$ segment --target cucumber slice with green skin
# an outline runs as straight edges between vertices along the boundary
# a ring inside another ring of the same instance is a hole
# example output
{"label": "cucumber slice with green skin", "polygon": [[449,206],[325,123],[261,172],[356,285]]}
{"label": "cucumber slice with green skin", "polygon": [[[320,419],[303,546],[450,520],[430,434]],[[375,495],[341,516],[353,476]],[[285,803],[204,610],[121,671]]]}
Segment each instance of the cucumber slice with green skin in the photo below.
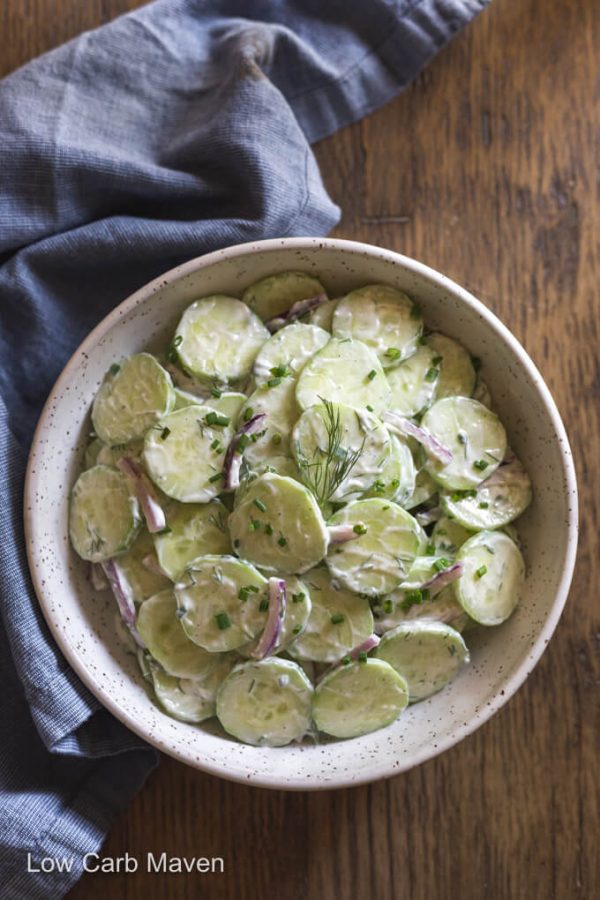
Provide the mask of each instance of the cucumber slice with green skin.
{"label": "cucumber slice with green skin", "polygon": [[375,351],[382,365],[386,368],[392,368],[416,352],[423,329],[422,317],[419,309],[405,293],[386,284],[373,284],[354,290],[338,301],[333,317],[332,334],[339,339],[351,338],[359,340]]}
{"label": "cucumber slice with green skin", "polygon": [[89,443],[86,448],[84,458],[84,468],[87,469],[91,468],[97,464],[97,458],[102,448],[106,446],[99,438],[95,437]]}
{"label": "cucumber slice with green skin", "polygon": [[442,493],[440,500],[444,510],[463,526],[472,530],[490,530],[503,527],[521,515],[531,502],[532,498],[531,480],[519,461],[514,457],[509,463],[501,465],[493,474],[479,485],[473,494],[464,495],[460,492]]}
{"label": "cucumber slice with green skin", "polygon": [[292,661],[271,657],[260,661],[241,664],[234,669],[219,688],[216,704],[217,715],[224,729],[230,734],[245,743],[257,746],[277,747],[301,740],[310,728],[313,688],[302,668]]}
{"label": "cucumber slice with green skin", "polygon": [[441,622],[451,625],[457,632],[462,632],[469,621],[467,616],[455,597],[452,585],[449,585],[438,594],[432,597],[424,595],[420,602],[415,602],[402,590],[395,591],[378,600],[373,607],[374,623],[374,629],[377,634],[384,634],[403,622],[418,619]]}
{"label": "cucumber slice with green skin", "polygon": [[268,321],[288,311],[294,303],[326,292],[319,279],[302,272],[291,271],[276,274],[266,277],[248,287],[243,293],[242,300],[264,321]]}
{"label": "cucumber slice with green skin", "polygon": [[225,668],[224,677],[231,668],[234,661],[234,654],[209,653],[188,638],[177,614],[177,601],[172,587],[145,600],[139,608],[136,623],[138,631],[148,650],[168,674],[180,678],[197,678],[208,679],[219,668]]}
{"label": "cucumber slice with green skin", "polygon": [[[287,575],[281,576],[286,582],[286,603],[285,610],[281,624],[281,631],[272,651],[273,655],[282,651],[305,630],[312,608],[312,602],[307,584],[295,576]],[[258,639],[241,648],[237,651],[241,656],[248,657],[252,655],[258,643]]]}
{"label": "cucumber slice with green skin", "polygon": [[174,391],[175,395],[175,401],[173,411],[177,411],[184,408],[194,405],[203,405],[206,403],[206,399],[200,396],[176,387]]}
{"label": "cucumber slice with green skin", "polygon": [[469,662],[469,651],[459,632],[444,623],[419,620],[403,623],[384,635],[375,652],[375,657],[388,663],[405,679],[408,685],[410,702],[413,703],[424,699],[436,693],[448,684],[455,676],[463,665]]}
{"label": "cucumber slice with green skin", "polygon": [[257,388],[250,396],[239,413],[239,423],[246,421],[256,414],[266,414],[263,427],[244,449],[244,459],[250,470],[257,470],[275,456],[291,455],[290,444],[290,436],[294,425],[301,413],[296,400],[296,383],[292,377],[284,377],[280,382],[271,386],[266,384]]}
{"label": "cucumber slice with green skin", "polygon": [[106,466],[95,466],[80,475],[71,492],[69,515],[69,532],[72,545],[80,557],[91,562],[103,562],[129,549],[138,531],[141,521],[139,506],[135,497],[131,495],[127,481],[120,471]]}
{"label": "cucumber slice with green skin", "polygon": [[142,440],[137,440],[130,443],[111,447],[103,443],[97,455],[96,464],[117,467],[118,461],[124,457],[128,457],[134,460],[140,460],[144,445]]}
{"label": "cucumber slice with green skin", "polygon": [[97,436],[106,444],[111,446],[123,444],[143,437],[146,431],[162,417],[171,411],[176,400],[170,375],[153,356],[147,353],[138,353],[124,360],[122,364],[110,367],[92,405],[92,423]]}
{"label": "cucumber slice with green skin", "polygon": [[332,516],[328,525],[350,525],[357,530],[357,538],[342,544],[331,546],[326,559],[331,574],[350,590],[373,596],[390,593],[405,579],[416,557],[422,550],[426,541],[425,535],[416,520],[396,503],[378,499],[369,499],[352,502]]}
{"label": "cucumber slice with green skin", "polygon": [[391,389],[390,410],[404,416],[412,417],[417,415],[430,406],[433,401],[436,385],[440,370],[434,361],[439,359],[438,354],[429,346],[423,345],[409,358],[396,367],[386,371],[386,376]]}
{"label": "cucumber slice with green skin", "polygon": [[182,502],[208,502],[220,492],[222,484],[223,453],[233,436],[233,430],[230,424],[225,425],[211,424],[212,417],[220,415],[208,406],[195,405],[187,407],[164,417],[147,435],[144,443],[143,460],[152,481],[168,496]]}
{"label": "cucumber slice with green skin", "polygon": [[332,329],[333,317],[339,298],[335,298],[323,304],[311,311],[308,317],[308,322],[321,328],[331,333]]}
{"label": "cucumber slice with green skin", "polygon": [[337,738],[348,738],[360,736],[387,726],[396,720],[408,704],[408,687],[404,678],[396,672],[392,666],[380,659],[370,658],[363,662],[356,662],[337,668],[324,677],[316,688],[313,705],[313,719],[318,730]]}
{"label": "cucumber slice with green skin", "polygon": [[196,695],[183,691],[180,680],[162,671],[158,666],[150,666],[150,672],[156,697],[160,705],[171,717],[187,723],[199,723],[215,715],[215,702],[207,700],[202,696]]}
{"label": "cucumber slice with green skin", "polygon": [[266,597],[267,581],[252,565],[230,556],[208,555],[197,559],[189,566],[181,580],[175,586],[175,592],[181,624],[186,634],[195,644],[212,653],[234,650],[255,639],[265,626],[268,604],[264,603]]}
{"label": "cucumber slice with green skin", "polygon": [[361,499],[375,497],[392,500],[404,507],[413,495],[416,487],[416,472],[412,455],[408,446],[394,435],[390,435],[390,452],[383,464],[379,474],[368,490],[364,492]]}
{"label": "cucumber slice with green skin", "polygon": [[311,357],[329,342],[331,335],[326,331],[314,325],[296,322],[284,327],[271,336],[262,347],[254,363],[254,374],[258,385],[265,384],[287,373],[296,376]]}
{"label": "cucumber slice with green skin", "polygon": [[406,509],[411,510],[431,500],[436,495],[439,490],[439,486],[432,478],[426,468],[420,468],[417,472],[415,482],[415,487],[411,496],[406,502],[402,504]]}
{"label": "cucumber slice with green skin", "polygon": [[457,599],[469,617],[481,625],[492,626],[500,624],[508,618],[517,606],[525,575],[525,564],[521,553],[514,541],[504,533],[499,531],[482,531],[472,537],[463,544],[457,556],[457,561],[462,562],[464,567],[463,576],[452,585]]}
{"label": "cucumber slice with green skin", "polygon": [[241,411],[248,398],[245,393],[237,392],[223,392],[219,398],[214,395],[209,396],[205,402],[206,405],[230,418],[232,423],[237,422]]}
{"label": "cucumber slice with green skin", "polygon": [[167,576],[147,567],[143,562],[149,558],[154,559],[158,565],[155,556],[153,539],[146,529],[142,528],[128,551],[115,559],[115,564],[119,571],[121,584],[127,591],[132,601],[138,605],[148,598],[172,586]]}
{"label": "cucumber slice with green skin", "polygon": [[453,491],[475,488],[493,473],[505,457],[507,446],[506,431],[497,416],[479,402],[466,397],[458,396],[437,401],[424,415],[421,425],[452,453],[452,461],[445,465],[433,457],[428,458],[427,468],[433,479],[447,489]]}
{"label": "cucumber slice with green skin", "polygon": [[296,397],[301,408],[305,409],[322,403],[326,400],[336,403],[343,403],[360,408],[370,407],[375,414],[379,414],[388,407],[390,389],[382,367],[375,353],[368,347],[359,341],[347,339],[343,340],[333,339],[306,363],[299,376],[296,391]]}
{"label": "cucumber slice with green skin", "polygon": [[250,483],[243,499],[230,515],[229,528],[234,549],[239,556],[270,572],[301,574],[319,563],[326,554],[328,543],[328,532],[317,502],[307,488],[293,480],[270,472]]}
{"label": "cucumber slice with green skin", "polygon": [[154,545],[160,567],[173,582],[181,578],[187,566],[199,556],[229,554],[231,550],[227,521],[230,512],[218,499],[206,504],[191,504],[179,505],[168,510],[167,520],[170,531],[164,534],[159,533],[154,536]]}
{"label": "cucumber slice with green skin", "polygon": [[258,476],[270,472],[300,481],[300,474],[294,460],[290,457],[280,455],[267,457],[262,461],[251,471]]}
{"label": "cucumber slice with green skin", "polygon": [[404,591],[409,591],[421,588],[427,582],[436,576],[439,572],[447,567],[448,560],[447,557],[432,555],[419,555],[414,560],[406,576],[399,586],[399,590]]}
{"label": "cucumber slice with green skin", "polygon": [[435,385],[435,399],[439,400],[450,396],[472,396],[476,382],[476,373],[470,355],[459,343],[440,333],[435,333],[428,336],[427,343],[441,360],[439,365],[440,373]]}
{"label": "cucumber slice with green skin", "polygon": [[303,480],[320,501],[338,501],[350,495],[363,493],[378,479],[391,451],[391,444],[388,432],[380,421],[372,414],[344,404],[330,403],[311,407],[303,413],[294,428],[292,436],[292,450]]}
{"label": "cucumber slice with green skin", "polygon": [[225,384],[235,382],[249,375],[258,352],[270,335],[260,319],[240,300],[224,295],[214,295],[197,300],[186,309],[177,327],[172,344],[171,351],[185,371],[202,380]]}
{"label": "cucumber slice with green skin", "polygon": [[447,557],[455,557],[462,545],[472,536],[472,532],[469,531],[456,521],[445,516],[437,521],[433,529],[430,540],[435,553]]}
{"label": "cucumber slice with green skin", "polygon": [[312,602],[312,608],[304,631],[287,648],[288,653],[295,658],[326,663],[336,662],[352,649],[365,641],[373,632],[373,616],[367,599],[345,589],[332,579],[331,575],[325,567],[320,567],[306,574],[303,579],[307,586]]}

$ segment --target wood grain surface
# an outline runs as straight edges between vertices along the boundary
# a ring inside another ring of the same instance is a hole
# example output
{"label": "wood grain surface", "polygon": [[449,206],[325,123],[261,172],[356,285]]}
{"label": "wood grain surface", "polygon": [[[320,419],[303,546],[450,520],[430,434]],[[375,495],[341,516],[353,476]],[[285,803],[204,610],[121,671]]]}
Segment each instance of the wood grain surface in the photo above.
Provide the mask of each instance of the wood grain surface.
{"label": "wood grain surface", "polygon": [[[583,502],[579,562],[567,609],[544,657],[523,688],[494,719],[454,749],[411,772],[372,786],[310,795],[267,791],[226,783],[167,759],[114,826],[105,844],[106,855],[160,853],[224,857],[224,875],[86,875],[70,895],[75,900],[150,897],[157,900],[204,897],[214,900],[405,900],[600,898],[600,633],[598,528],[600,524],[600,244],[600,3],[596,0],[494,0],[491,8],[449,46],[402,96],[369,118],[322,143],[317,149],[326,184],[345,212],[336,235],[384,245],[420,259],[468,287],[507,322],[540,367],[561,409],[574,448]],[[135,0],[3,0],[0,6],[1,70],[5,73],[37,54],[136,5]]]}

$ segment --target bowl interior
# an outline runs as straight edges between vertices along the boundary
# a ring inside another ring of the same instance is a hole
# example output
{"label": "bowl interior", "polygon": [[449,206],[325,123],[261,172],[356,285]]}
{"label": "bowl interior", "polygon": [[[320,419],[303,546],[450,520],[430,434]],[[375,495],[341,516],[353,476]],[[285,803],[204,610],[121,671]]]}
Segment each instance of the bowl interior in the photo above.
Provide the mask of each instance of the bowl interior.
{"label": "bowl interior", "polygon": [[[43,611],[66,657],[86,684],[127,725],[158,747],[192,765],[236,780],[277,787],[312,788],[348,785],[391,775],[435,755],[480,725],[517,689],[538,659],[552,633],[566,597],[574,560],[576,519],[575,483],[568,445],[558,414],[544,384],[523,350],[491,313],[455,284],[427,268],[388,251],[349,242],[306,239],[247,244],[192,261],[137,292],[100,324],[74,355],[54,389],[43,412],[30,457],[25,503],[30,566]],[[498,628],[475,630],[468,638],[473,662],[442,692],[408,709],[393,726],[357,739],[270,749],[244,746],[227,737],[213,721],[195,727],[164,716],[148,695],[134,659],[122,650],[114,631],[115,606],[108,593],[95,594],[87,578],[87,567],[70,548],[67,535],[68,495],[80,469],[89,431],[89,406],[107,368],[115,360],[146,348],[164,349],[183,309],[195,298],[214,292],[239,294],[248,284],[263,276],[286,268],[318,273],[332,297],[369,282],[384,281],[408,292],[422,307],[428,325],[460,340],[471,352],[483,359],[483,374],[508,433],[510,444],[523,461],[533,481],[534,503],[518,523],[529,573],[520,605],[512,618]]]}

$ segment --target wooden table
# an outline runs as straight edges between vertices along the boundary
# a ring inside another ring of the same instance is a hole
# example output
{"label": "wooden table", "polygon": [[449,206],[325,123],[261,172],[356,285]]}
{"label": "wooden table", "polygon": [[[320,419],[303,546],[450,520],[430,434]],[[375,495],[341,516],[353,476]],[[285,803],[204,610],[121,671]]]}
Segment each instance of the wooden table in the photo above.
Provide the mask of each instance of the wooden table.
{"label": "wooden table", "polygon": [[[582,492],[582,530],[579,561],[570,600],[556,634],[542,660],[523,688],[495,718],[458,746],[417,769],[386,782],[339,792],[288,794],[235,785],[201,774],[167,758],[113,828],[104,847],[107,855],[160,853],[225,857],[225,875],[86,875],[72,893],[73,900],[119,897],[308,900],[446,900],[544,900],[600,897],[599,813],[600,809],[600,564],[596,529],[600,524],[600,219],[599,206],[600,112],[600,3],[596,0],[498,0],[445,50],[403,96],[362,122],[323,142],[317,149],[326,183],[345,214],[334,234],[384,245],[420,259],[464,284],[502,317],[539,365],[559,405],[572,441]],[[131,0],[4,0],[0,9],[3,72],[81,31],[139,4]]]}

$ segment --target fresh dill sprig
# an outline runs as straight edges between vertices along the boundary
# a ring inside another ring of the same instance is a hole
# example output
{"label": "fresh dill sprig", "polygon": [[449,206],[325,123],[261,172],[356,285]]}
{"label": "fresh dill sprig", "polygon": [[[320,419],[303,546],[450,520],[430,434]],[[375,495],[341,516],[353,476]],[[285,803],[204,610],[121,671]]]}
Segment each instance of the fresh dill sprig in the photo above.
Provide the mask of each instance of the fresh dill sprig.
{"label": "fresh dill sprig", "polygon": [[327,444],[325,448],[316,447],[311,460],[304,457],[299,460],[299,467],[303,475],[303,480],[315,496],[321,505],[328,501],[350,473],[360,458],[363,452],[366,435],[358,449],[352,450],[342,446],[343,432],[339,412],[331,402],[320,397],[324,410],[323,419],[327,437]]}

